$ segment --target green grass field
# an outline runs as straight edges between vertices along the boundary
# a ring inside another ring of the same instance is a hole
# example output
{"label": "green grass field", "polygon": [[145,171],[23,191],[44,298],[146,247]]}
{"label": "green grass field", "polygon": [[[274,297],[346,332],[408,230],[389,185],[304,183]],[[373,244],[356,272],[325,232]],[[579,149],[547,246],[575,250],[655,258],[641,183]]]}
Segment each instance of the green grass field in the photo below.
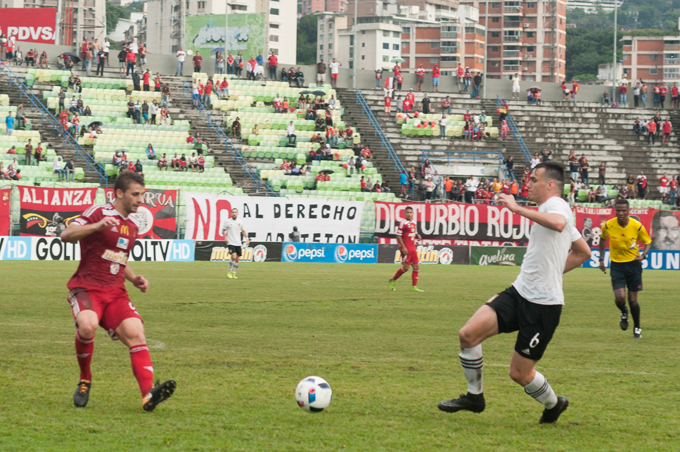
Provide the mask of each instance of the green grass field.
{"label": "green grass field", "polygon": [[[75,451],[178,450],[304,451],[309,450],[401,451],[459,450],[464,451],[657,451],[680,450],[680,342],[678,338],[678,272],[649,271],[644,274],[645,291],[641,295],[643,340],[632,340],[632,327],[621,332],[608,277],[595,270],[577,270],[565,276],[566,305],[558,331],[539,367],[559,395],[568,396],[571,406],[554,426],[538,426],[542,407],[507,377],[515,335],[494,337],[484,344],[486,411],[482,414],[438,412],[437,403],[467,391],[458,358],[457,331],[478,306],[513,282],[519,268],[456,266],[424,266],[420,279],[424,294],[410,293],[410,275],[399,280],[397,292],[389,292],[387,282],[397,265],[242,264],[237,281],[225,279],[226,263],[132,263],[133,268],[151,281],[147,295],[130,288],[133,302],[144,319],[157,379],[176,378],[179,387],[173,398],[150,414],[143,412],[137,384],[130,369],[128,350],[99,329],[93,359],[93,384],[89,406],[76,410],[71,401],[79,375],[73,347],[74,333],[65,285],[77,265],[71,262],[6,262],[2,265],[2,293],[0,307],[0,374],[2,389],[0,399],[0,451],[54,450]],[[334,392],[333,403],[323,414],[307,414],[296,406],[293,391],[300,378],[316,374],[328,380]]]}

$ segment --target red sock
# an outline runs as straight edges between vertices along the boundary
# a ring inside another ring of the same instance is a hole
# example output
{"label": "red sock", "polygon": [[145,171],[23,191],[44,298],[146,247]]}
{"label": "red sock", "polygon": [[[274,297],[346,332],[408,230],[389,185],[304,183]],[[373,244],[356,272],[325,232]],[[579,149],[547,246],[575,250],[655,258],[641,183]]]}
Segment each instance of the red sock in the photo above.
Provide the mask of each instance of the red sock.
{"label": "red sock", "polygon": [[91,381],[92,376],[90,368],[94,346],[94,337],[90,338],[82,338],[77,331],[76,335],[75,346],[78,362],[80,369],[80,380],[84,380]]}
{"label": "red sock", "polygon": [[402,269],[404,268],[399,268],[392,279],[395,281],[401,277],[406,271]]}
{"label": "red sock", "polygon": [[418,280],[419,271],[415,270],[412,273],[412,286],[417,286]]}
{"label": "red sock", "polygon": [[153,386],[153,367],[148,348],[146,344],[139,344],[131,347],[130,350],[131,364],[134,375],[138,382],[142,396],[142,397],[146,396],[149,391]]}

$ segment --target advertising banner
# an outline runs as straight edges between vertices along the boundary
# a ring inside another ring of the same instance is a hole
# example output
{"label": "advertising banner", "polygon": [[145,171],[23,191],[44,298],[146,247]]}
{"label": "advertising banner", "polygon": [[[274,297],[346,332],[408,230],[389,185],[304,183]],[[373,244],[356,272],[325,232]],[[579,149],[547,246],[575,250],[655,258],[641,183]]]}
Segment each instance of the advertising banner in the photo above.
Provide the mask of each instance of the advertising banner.
{"label": "advertising banner", "polygon": [[[225,28],[226,15],[206,15],[188,16],[185,20],[186,39],[185,46],[185,51],[192,51],[201,55],[205,60],[214,56],[211,50],[216,47],[225,47],[224,56],[226,57],[230,51],[235,57],[240,50],[245,63],[251,56],[257,56],[260,52],[264,52],[264,45],[265,15],[252,13],[248,14],[230,14],[228,18],[228,33],[229,37],[227,45],[225,46],[225,36],[227,32]],[[243,71],[245,75],[245,66]]]}
{"label": "advertising banner", "polygon": [[[680,270],[680,250],[650,250],[646,260],[642,261],[642,268],[650,270]],[[600,256],[599,249],[593,249],[591,252],[591,259],[587,261],[583,264],[583,268],[599,268],[599,260]],[[610,268],[610,262],[611,264],[609,249],[605,249],[604,260],[606,268]]]}
{"label": "advertising banner", "polygon": [[526,251],[526,247],[480,247],[472,246],[470,249],[470,264],[483,266],[490,265],[515,266],[521,266]]}
{"label": "advertising banner", "polygon": [[52,188],[25,186],[18,186],[20,203],[20,236],[43,236],[58,237],[74,219],[78,218],[81,213],[93,205],[97,188]]}
{"label": "advertising banner", "polygon": [[[503,240],[504,241],[494,240],[487,240],[483,241],[475,240],[449,239],[422,239],[417,242],[423,245],[435,245],[450,246],[454,245],[465,246],[520,246],[520,242]],[[378,237],[378,244],[390,244],[394,245],[398,244],[396,236],[392,237]]]}
{"label": "advertising banner", "polygon": [[17,43],[24,42],[30,43],[55,44],[56,33],[55,32],[57,8],[31,8],[29,14],[25,8],[0,8],[0,28],[6,36],[12,35],[16,37]]}
{"label": "advertising banner", "polygon": [[513,213],[506,207],[481,204],[447,203],[392,203],[375,201],[376,221],[375,234],[379,237],[396,237],[398,223],[404,219],[404,210],[408,207],[412,207],[414,211],[414,220],[417,224],[419,234],[425,239],[460,239],[464,240],[526,242],[529,237],[531,222],[522,216]]}
{"label": "advertising banner", "polygon": [[[281,262],[281,257],[282,243],[262,243],[251,242],[249,247],[242,247],[242,252],[238,262]],[[227,262],[232,260],[224,241],[195,241],[195,261]]]}
{"label": "advertising banner", "polygon": [[0,237],[0,260],[30,260],[31,256],[31,237],[12,237],[6,236],[4,237]]}
{"label": "advertising banner", "polygon": [[357,243],[360,235],[361,217],[365,202],[355,202],[300,198],[260,197],[233,197],[200,193],[184,192],[186,209],[186,225],[185,238],[196,240],[224,240],[220,226],[225,220],[229,219],[233,208],[238,209],[240,221],[252,242],[283,242],[289,240],[294,227],[299,231],[301,242],[326,243]]}
{"label": "advertising banner", "polygon": [[[177,190],[165,190],[147,189],[144,194],[143,203],[138,209],[135,215],[139,225],[139,229],[138,238],[151,239],[173,239],[176,237],[177,199]],[[112,202],[115,198],[114,192],[112,188],[106,188],[105,193],[107,202]]]}
{"label": "advertising banner", "polygon": [[[652,249],[659,250],[680,250],[680,211],[671,211],[651,209],[630,209],[630,217],[640,221],[652,239]],[[592,248],[598,248],[602,231],[601,227],[604,222],[615,217],[615,208],[593,208],[576,206],[574,210],[577,229],[581,232],[584,239]]]}
{"label": "advertising banner", "polygon": [[282,262],[333,263],[361,263],[366,264],[377,263],[378,249],[378,245],[349,244],[343,245],[306,243],[294,242],[284,242],[282,248]]}
{"label": "advertising banner", "polygon": [[[451,246],[429,245],[418,245],[417,248],[418,259],[420,264],[439,264],[448,265],[452,264],[461,265],[468,265],[470,262],[468,246]],[[392,263],[399,264],[403,261],[399,245],[378,245],[378,263]]]}
{"label": "advertising banner", "polygon": [[10,231],[11,224],[10,219],[10,208],[11,188],[6,188],[0,189],[0,236],[9,235]]}
{"label": "advertising banner", "polygon": [[[131,251],[128,261],[180,262],[187,262],[194,261],[194,242],[190,240],[161,240],[148,239],[144,240],[137,240]],[[29,253],[21,258],[28,260],[73,260],[78,262],[81,258],[79,243],[63,243],[59,237],[25,237],[29,241],[19,245],[15,243],[13,247],[18,248],[28,245]]]}

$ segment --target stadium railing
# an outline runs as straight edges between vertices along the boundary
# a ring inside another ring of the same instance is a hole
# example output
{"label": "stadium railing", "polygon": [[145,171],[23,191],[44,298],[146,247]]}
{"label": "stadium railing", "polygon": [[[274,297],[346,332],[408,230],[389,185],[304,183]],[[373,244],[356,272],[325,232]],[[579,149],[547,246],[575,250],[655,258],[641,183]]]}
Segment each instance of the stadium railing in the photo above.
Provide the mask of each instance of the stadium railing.
{"label": "stadium railing", "polygon": [[[375,117],[370,107],[358,88],[356,91],[356,103],[360,104],[362,108],[362,113],[368,117],[368,124],[374,126],[374,135],[380,138],[382,147],[386,148],[388,152],[388,157],[393,161],[395,166],[394,168],[395,172],[409,174],[401,162],[398,155],[394,150],[388,138],[387,138],[378,121]],[[411,191],[410,195],[412,199],[414,190]]]}
{"label": "stadium railing", "polygon": [[26,97],[31,105],[31,111],[34,107],[39,110],[42,116],[42,121],[47,120],[52,127],[54,134],[63,137],[65,147],[67,144],[75,150],[75,162],[80,158],[84,160],[88,167],[97,173],[99,177],[101,186],[108,187],[108,179],[104,168],[85,150],[80,146],[75,138],[65,130],[61,123],[56,118],[48,109],[14,73],[4,63],[0,63],[0,71],[8,77],[10,88],[14,82],[20,92],[20,98]]}
{"label": "stadium railing", "polygon": [[[235,163],[239,165],[244,171],[244,178],[249,176],[253,183],[253,186],[258,194],[262,189],[267,196],[271,196],[278,197],[278,194],[265,182],[261,178],[257,171],[249,165],[238,150],[236,149],[231,141],[222,129],[200,102],[198,102],[198,109],[200,117],[204,118],[215,133],[218,140],[225,145],[225,153],[231,153],[234,159]],[[192,92],[191,85],[184,81],[182,85],[184,95],[192,99]]]}
{"label": "stadium railing", "polygon": [[[508,112],[506,119],[509,129],[512,131],[514,139],[518,142],[520,149],[523,153],[525,157],[525,161],[528,162],[531,160],[531,154],[516,126],[512,117],[510,113]],[[499,95],[497,95],[496,104],[499,108],[502,104],[501,99]]]}

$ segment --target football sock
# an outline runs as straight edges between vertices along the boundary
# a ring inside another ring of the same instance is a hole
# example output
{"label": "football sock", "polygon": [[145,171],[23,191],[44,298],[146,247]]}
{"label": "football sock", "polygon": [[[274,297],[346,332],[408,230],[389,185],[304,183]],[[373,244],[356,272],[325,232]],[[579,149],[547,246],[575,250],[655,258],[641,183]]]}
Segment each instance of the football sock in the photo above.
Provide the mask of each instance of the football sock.
{"label": "football sock", "polygon": [[75,345],[78,363],[80,368],[80,380],[84,380],[91,381],[92,377],[90,364],[91,366],[92,355],[94,347],[94,337],[90,338],[82,338],[78,332],[76,334]]}
{"label": "football sock", "polygon": [[639,303],[635,305],[630,307],[630,311],[633,318],[635,328],[640,328],[640,308]]}
{"label": "football sock", "polygon": [[623,313],[627,313],[626,305],[625,302],[621,304],[618,304],[615,300],[615,304],[618,309]]}
{"label": "football sock", "polygon": [[403,270],[403,268],[399,268],[393,277],[392,280],[396,281],[398,279],[403,275],[406,271]]}
{"label": "football sock", "polygon": [[138,382],[142,396],[145,397],[153,386],[153,367],[148,348],[146,344],[140,344],[130,347],[130,356],[133,373]]}
{"label": "football sock", "polygon": [[465,377],[468,383],[468,394],[483,394],[483,382],[482,371],[483,367],[482,350],[481,344],[480,344],[472,348],[461,348],[461,351],[459,355],[463,369]]}
{"label": "football sock", "polygon": [[233,265],[233,263],[230,259],[229,263],[229,267],[228,271],[232,271]]}
{"label": "football sock", "polygon": [[418,281],[419,271],[414,270],[412,273],[412,286],[417,286]]}
{"label": "football sock", "polygon": [[234,264],[233,262],[233,271],[232,271],[234,275],[235,275],[237,271],[239,266],[239,262],[235,262]]}
{"label": "football sock", "polygon": [[557,397],[552,388],[545,378],[540,372],[536,371],[533,381],[524,387],[525,392],[539,402],[545,405],[546,409],[552,409],[557,403]]}

